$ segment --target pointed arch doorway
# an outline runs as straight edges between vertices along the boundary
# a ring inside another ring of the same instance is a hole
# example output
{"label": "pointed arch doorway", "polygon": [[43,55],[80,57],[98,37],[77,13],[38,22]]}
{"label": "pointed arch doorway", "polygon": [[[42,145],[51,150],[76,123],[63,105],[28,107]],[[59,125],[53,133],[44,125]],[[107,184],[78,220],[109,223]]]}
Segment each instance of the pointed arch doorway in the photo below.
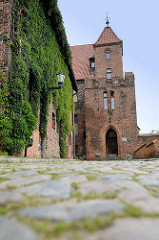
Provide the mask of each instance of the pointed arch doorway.
{"label": "pointed arch doorway", "polygon": [[106,153],[107,157],[109,155],[118,155],[118,148],[117,133],[112,129],[108,130],[108,131],[106,135]]}

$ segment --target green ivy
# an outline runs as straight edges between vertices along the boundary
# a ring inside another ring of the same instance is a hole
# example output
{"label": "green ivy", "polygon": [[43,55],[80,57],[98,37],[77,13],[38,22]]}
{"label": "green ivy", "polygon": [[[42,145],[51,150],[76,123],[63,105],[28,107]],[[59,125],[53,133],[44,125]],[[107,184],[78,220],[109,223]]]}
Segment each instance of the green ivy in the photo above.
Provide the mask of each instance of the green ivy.
{"label": "green ivy", "polygon": [[[7,108],[6,119],[9,119],[10,125],[6,140],[3,145],[6,150],[11,153],[15,152],[20,153],[28,143],[28,140],[31,135],[32,131],[36,128],[38,119],[40,120],[39,129],[41,138],[44,139],[47,135],[47,131],[48,111],[51,101],[53,101],[57,110],[57,119],[60,124],[60,147],[61,157],[66,157],[66,136],[71,131],[70,114],[73,108],[72,85],[70,80],[71,56],[64,29],[61,15],[57,5],[57,1],[46,1],[51,5],[47,5],[44,1],[36,0],[17,0],[13,10],[14,28],[14,41],[10,44],[12,49],[12,68],[8,82],[8,86],[9,95],[7,99]],[[49,91],[49,87],[57,87],[58,85],[56,75],[60,70],[66,75],[61,93],[57,90],[53,92]],[[60,41],[59,38],[59,34],[60,28],[62,33]],[[54,11],[58,15],[52,19]],[[53,21],[58,19],[58,23]],[[47,6],[51,6],[50,10]],[[39,109],[40,111],[40,118],[39,115]]]}
{"label": "green ivy", "polygon": [[1,147],[6,148],[7,148],[8,144],[11,144],[12,142],[9,136],[12,131],[12,125],[9,117],[8,105],[8,87],[6,82],[6,78],[5,78],[3,73],[0,69],[0,103],[0,133],[1,131],[0,143]]}

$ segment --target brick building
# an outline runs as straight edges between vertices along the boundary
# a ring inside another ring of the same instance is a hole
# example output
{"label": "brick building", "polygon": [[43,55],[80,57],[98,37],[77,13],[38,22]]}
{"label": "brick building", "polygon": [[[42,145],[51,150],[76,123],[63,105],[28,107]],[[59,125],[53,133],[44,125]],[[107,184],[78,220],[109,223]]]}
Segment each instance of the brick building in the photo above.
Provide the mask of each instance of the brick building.
{"label": "brick building", "polygon": [[[16,37],[15,30],[13,14],[13,8],[15,8],[17,1],[19,4],[19,1],[13,0],[0,0],[0,68],[3,72],[7,80],[10,78],[10,73],[12,69],[12,51],[10,46],[7,42],[14,42]],[[67,69],[67,76],[68,82],[72,84],[71,93],[71,98],[73,90],[77,92],[77,86],[71,64],[70,64],[67,53],[68,53],[69,49],[66,49],[68,44],[66,40],[64,45],[58,37],[55,30],[58,28],[57,24],[54,18],[55,13],[48,14],[49,8],[51,3],[48,1],[39,0],[39,5],[43,6],[43,10],[48,23],[51,23],[53,33],[53,37],[55,36],[58,47],[54,49],[56,52],[58,48],[60,52],[57,54],[61,56],[60,62],[55,65],[60,65],[66,69]],[[51,100],[48,112],[47,132],[47,136],[44,140],[43,148],[44,156],[49,158],[54,157],[60,157],[59,131],[59,125],[56,119],[56,111],[53,100],[52,102]],[[33,133],[31,137],[33,140],[33,145],[27,149],[27,157],[41,157],[42,151],[41,153],[42,147],[39,129],[40,115],[40,103],[39,106],[39,118],[37,122],[37,129]],[[67,158],[73,158],[73,150],[74,152],[73,143],[73,132],[71,132],[66,141],[67,147]],[[18,17],[20,20],[23,16],[21,15],[26,11],[23,11],[23,5],[20,3],[18,11]],[[63,34],[63,37],[67,39],[65,32],[62,27],[58,30],[58,34]],[[61,16],[56,5],[52,11],[56,10],[56,14],[59,14],[58,23],[60,22]],[[70,120],[72,126],[73,124],[73,118],[71,115]],[[22,156],[25,156],[25,151],[23,151]],[[21,55],[23,49],[19,51]],[[23,44],[22,40],[19,44]],[[51,33],[47,32],[48,36]],[[38,17],[41,17],[40,13]],[[35,21],[33,25],[36,25]]]}
{"label": "brick building", "polygon": [[76,123],[78,127],[78,132],[76,135],[76,152],[77,156],[85,156],[87,160],[91,160],[117,157],[120,158],[131,158],[134,156],[134,152],[138,145],[138,138],[139,130],[137,126],[135,90],[134,79],[134,74],[131,72],[123,73],[123,63],[122,59],[123,53],[123,41],[119,39],[112,29],[108,24],[107,24],[97,41],[93,44],[73,46],[71,48],[73,59],[73,68],[78,86],[79,91],[78,91],[76,107]]}

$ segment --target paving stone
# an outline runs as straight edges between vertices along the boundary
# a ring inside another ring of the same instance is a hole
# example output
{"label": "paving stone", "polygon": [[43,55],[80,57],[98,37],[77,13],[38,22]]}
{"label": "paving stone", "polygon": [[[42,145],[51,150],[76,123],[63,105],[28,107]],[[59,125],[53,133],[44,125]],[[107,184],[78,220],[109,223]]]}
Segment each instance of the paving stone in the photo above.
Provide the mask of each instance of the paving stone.
{"label": "paving stone", "polygon": [[80,172],[86,174],[98,174],[98,172],[97,171],[82,169],[84,168],[72,168],[72,167],[69,169],[75,170],[73,171]]}
{"label": "paving stone", "polygon": [[0,216],[0,240],[37,240],[39,239],[35,233],[28,227],[27,227],[21,223],[15,220],[12,220],[3,216]]}
{"label": "paving stone", "polygon": [[19,187],[27,185],[38,182],[49,180],[51,179],[51,176],[49,175],[38,175],[34,176],[30,176],[22,178],[23,177],[19,178],[19,177],[17,178],[6,181],[4,181],[1,183],[0,184],[0,189],[3,190],[1,189],[5,189],[9,186],[12,186]]}
{"label": "paving stone", "polygon": [[153,188],[159,188],[159,180],[158,180],[155,178],[149,178],[143,177],[145,178],[141,178],[139,181],[139,183],[140,183],[145,186],[147,186]]}
{"label": "paving stone", "polygon": [[119,169],[123,171],[132,172],[132,173],[141,174],[149,174],[149,172],[141,170],[130,168],[124,167],[126,168],[122,167],[116,167]]}
{"label": "paving stone", "polygon": [[145,191],[145,188],[138,183],[133,181],[120,181],[116,183],[116,186],[120,187],[121,189],[125,188],[123,189],[136,190]]}
{"label": "paving stone", "polygon": [[99,171],[105,173],[107,173],[108,171],[108,173],[112,171],[112,168],[104,166],[97,166],[90,169],[94,171]]}
{"label": "paving stone", "polygon": [[30,185],[32,186],[26,186],[20,189],[21,192],[31,196],[36,195],[41,196],[45,198],[54,199],[68,199],[70,198],[71,188],[71,184],[64,180],[53,180],[51,181],[46,181],[41,183]]}
{"label": "paving stone", "polygon": [[10,202],[21,202],[23,201],[23,197],[20,193],[11,191],[3,191],[5,192],[0,191],[0,206],[3,206]]}
{"label": "paving stone", "polygon": [[144,212],[149,213],[155,213],[159,214],[159,198],[155,198],[150,196],[150,197],[147,198],[147,199],[136,201],[133,203],[135,206],[142,208]]}
{"label": "paving stone", "polygon": [[109,176],[110,174],[113,175],[121,175],[131,177],[135,176],[134,175],[134,173],[126,171],[114,170],[113,168],[113,170],[109,172]]}
{"label": "paving stone", "polygon": [[[9,169],[6,169],[2,168],[0,169],[1,173],[0,171],[1,175],[3,171],[3,174],[7,174],[11,172],[13,170]],[[1,176],[3,176],[2,174]],[[5,176],[4,175],[4,177],[5,177]]]}
{"label": "paving stone", "polygon": [[113,174],[114,175],[109,174],[111,175],[104,175],[99,177],[100,181],[101,180],[112,182],[119,181],[127,180],[131,180],[131,177],[123,175]]}
{"label": "paving stone", "polygon": [[153,164],[151,167],[150,163],[151,164],[150,162],[149,165],[145,166],[144,168],[147,170],[152,169],[150,170],[154,169],[155,166]]}
{"label": "paving stone", "polygon": [[104,183],[95,181],[91,181],[89,182],[83,183],[80,188],[81,193],[84,195],[89,194],[91,192],[95,192],[99,194],[101,194],[105,192],[111,191],[112,192],[119,192],[120,190],[120,188],[115,185],[111,183]]}
{"label": "paving stone", "polygon": [[45,174],[63,174],[71,172],[71,170],[65,169],[52,169],[54,170],[50,169],[49,171],[45,172]]}
{"label": "paving stone", "polygon": [[84,182],[88,181],[85,175],[80,175],[72,173],[74,174],[69,173],[71,174],[66,174],[61,177],[61,180],[65,180],[69,182],[69,183],[76,182]]}
{"label": "paving stone", "polygon": [[26,176],[38,174],[37,170],[33,170],[35,169],[26,171],[15,172],[11,174],[6,174],[5,177],[9,179],[14,179],[20,177],[25,177]]}
{"label": "paving stone", "polygon": [[114,224],[110,227],[95,233],[89,237],[87,235],[86,239],[89,240],[158,240],[159,238],[159,219],[154,219],[150,218],[146,219],[141,219],[128,218],[124,219],[117,219]]}
{"label": "paving stone", "polygon": [[131,203],[136,201],[139,200],[144,200],[150,197],[150,196],[146,190],[145,191],[135,190],[123,190],[125,191],[121,191],[119,194],[119,198],[120,198],[127,202],[131,204]]}
{"label": "paving stone", "polygon": [[67,222],[76,220],[91,216],[100,214],[102,215],[106,215],[110,213],[112,211],[117,212],[121,212],[124,208],[124,207],[119,201],[115,200],[92,200],[83,202],[74,205],[70,204],[57,204],[44,206],[25,209],[20,211],[21,216],[32,216],[36,218],[41,220],[45,219],[49,219],[59,221],[65,221]]}

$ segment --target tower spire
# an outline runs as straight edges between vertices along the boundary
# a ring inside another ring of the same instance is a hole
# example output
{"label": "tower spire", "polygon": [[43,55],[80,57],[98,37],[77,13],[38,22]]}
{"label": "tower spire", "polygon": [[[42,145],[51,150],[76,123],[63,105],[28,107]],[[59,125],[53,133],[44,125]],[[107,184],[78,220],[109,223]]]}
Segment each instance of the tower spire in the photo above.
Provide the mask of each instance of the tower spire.
{"label": "tower spire", "polygon": [[109,27],[110,22],[110,18],[108,17],[108,13],[107,11],[106,23],[106,27]]}

